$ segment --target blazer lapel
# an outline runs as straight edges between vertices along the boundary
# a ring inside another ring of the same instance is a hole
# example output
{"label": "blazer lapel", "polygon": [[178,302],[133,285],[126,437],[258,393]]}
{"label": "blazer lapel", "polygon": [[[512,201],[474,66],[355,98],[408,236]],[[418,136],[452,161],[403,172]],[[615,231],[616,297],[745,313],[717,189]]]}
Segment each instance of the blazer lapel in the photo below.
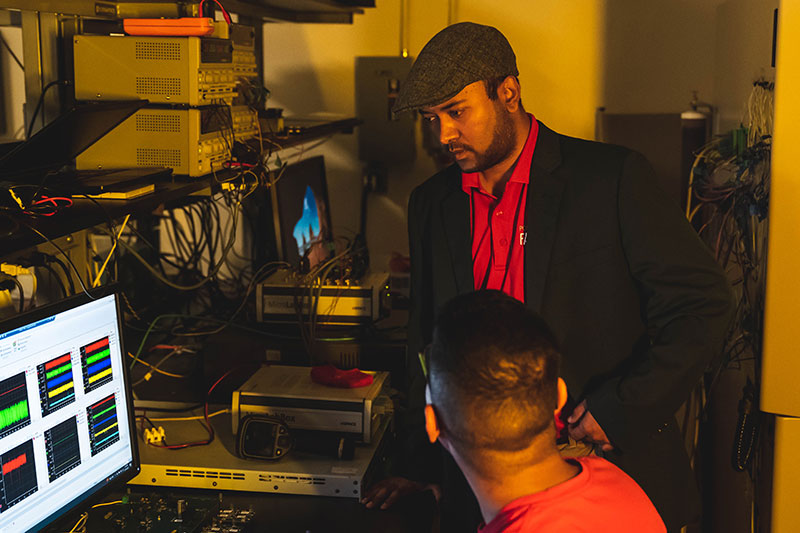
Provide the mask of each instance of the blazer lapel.
{"label": "blazer lapel", "polygon": [[461,188],[460,173],[454,165],[448,177],[448,190],[441,203],[441,215],[450,255],[452,267],[458,294],[474,291],[474,281],[471,251],[470,214],[469,197]]}
{"label": "blazer lapel", "polygon": [[525,265],[526,305],[535,311],[540,312],[546,279],[556,232],[559,210],[565,182],[552,172],[561,164],[561,153],[558,135],[540,122],[536,146],[531,167],[529,190],[526,203],[525,224],[527,228],[528,238],[525,247]]}

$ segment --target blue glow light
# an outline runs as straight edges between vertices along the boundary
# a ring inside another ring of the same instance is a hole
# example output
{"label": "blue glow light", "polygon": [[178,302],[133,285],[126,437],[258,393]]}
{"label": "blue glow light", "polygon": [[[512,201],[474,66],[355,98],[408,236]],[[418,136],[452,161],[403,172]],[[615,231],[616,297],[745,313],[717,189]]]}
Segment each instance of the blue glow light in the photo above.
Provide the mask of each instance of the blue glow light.
{"label": "blue glow light", "polygon": [[317,201],[313,191],[310,186],[307,186],[303,202],[303,207],[302,214],[293,231],[293,235],[297,245],[298,254],[302,257],[313,243],[319,241],[321,237],[321,227]]}

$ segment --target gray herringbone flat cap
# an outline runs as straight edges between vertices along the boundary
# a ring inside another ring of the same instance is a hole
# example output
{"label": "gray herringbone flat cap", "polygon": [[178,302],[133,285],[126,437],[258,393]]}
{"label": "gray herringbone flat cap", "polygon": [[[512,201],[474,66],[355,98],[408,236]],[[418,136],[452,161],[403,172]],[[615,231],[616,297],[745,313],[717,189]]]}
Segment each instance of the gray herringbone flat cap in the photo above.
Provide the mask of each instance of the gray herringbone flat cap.
{"label": "gray herringbone flat cap", "polygon": [[456,95],[466,86],[477,81],[518,74],[515,55],[509,43],[500,31],[493,27],[469,22],[465,22],[452,25],[437,33],[424,47],[415,61],[407,78],[402,85],[396,102],[392,109],[394,113],[437,105]]}

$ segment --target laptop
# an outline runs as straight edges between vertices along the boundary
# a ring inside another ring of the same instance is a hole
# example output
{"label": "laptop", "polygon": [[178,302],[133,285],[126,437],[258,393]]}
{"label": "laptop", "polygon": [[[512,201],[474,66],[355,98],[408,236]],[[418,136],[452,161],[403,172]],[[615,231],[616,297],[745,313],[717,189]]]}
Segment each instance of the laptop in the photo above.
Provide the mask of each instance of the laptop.
{"label": "laptop", "polygon": [[171,169],[159,168],[145,168],[99,171],[62,171],[63,167],[69,164],[81,153],[137,111],[149,103],[147,100],[92,102],[78,103],[40,130],[25,142],[18,144],[0,157],[0,180],[18,184],[41,185],[67,192],[93,193],[100,192],[112,185],[126,184],[137,181],[155,181],[171,176]]}

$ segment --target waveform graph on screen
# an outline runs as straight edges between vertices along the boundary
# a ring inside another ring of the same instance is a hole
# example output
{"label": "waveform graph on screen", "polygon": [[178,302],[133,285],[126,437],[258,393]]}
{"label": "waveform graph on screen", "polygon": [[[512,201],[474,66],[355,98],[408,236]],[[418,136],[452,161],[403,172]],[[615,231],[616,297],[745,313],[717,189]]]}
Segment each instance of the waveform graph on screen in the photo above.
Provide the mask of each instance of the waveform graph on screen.
{"label": "waveform graph on screen", "polygon": [[75,401],[75,392],[71,356],[69,352],[37,366],[37,372],[39,387],[41,408],[43,417]]}
{"label": "waveform graph on screen", "polygon": [[0,513],[4,511],[36,492],[38,488],[35,468],[33,444],[31,439],[1,455],[0,456],[0,485],[2,485],[2,492],[0,496]]}
{"label": "waveform graph on screen", "polygon": [[113,378],[112,373],[109,340],[108,336],[80,348],[82,365],[84,388],[85,392],[88,393],[112,381]]}
{"label": "waveform graph on screen", "polygon": [[74,416],[44,432],[49,479],[50,483],[81,464],[80,452],[76,417]]}
{"label": "waveform graph on screen", "polygon": [[11,433],[31,423],[28,401],[25,373],[21,372],[13,377],[0,381],[0,439]]}
{"label": "waveform graph on screen", "polygon": [[89,429],[91,455],[93,456],[120,440],[115,394],[113,394],[87,408],[87,418]]}

